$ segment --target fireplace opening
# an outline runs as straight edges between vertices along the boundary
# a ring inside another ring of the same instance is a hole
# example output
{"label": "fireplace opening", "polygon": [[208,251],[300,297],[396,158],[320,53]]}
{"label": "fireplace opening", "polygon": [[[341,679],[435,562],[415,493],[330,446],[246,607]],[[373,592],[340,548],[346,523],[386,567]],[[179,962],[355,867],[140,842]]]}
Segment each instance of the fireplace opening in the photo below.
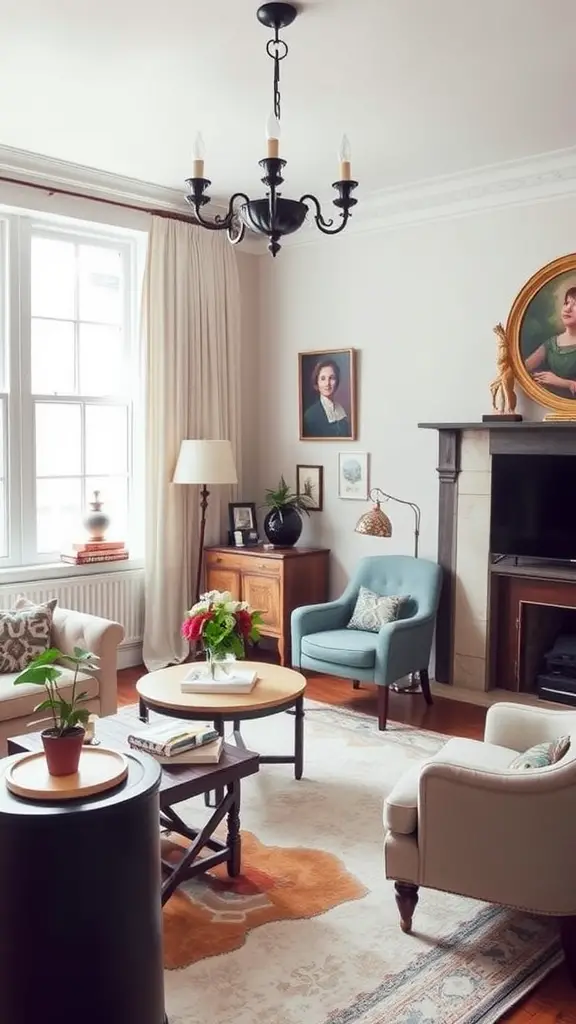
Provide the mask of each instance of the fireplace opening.
{"label": "fireplace opening", "polygon": [[576,608],[522,601],[520,605],[518,679],[520,692],[536,694],[542,699],[564,703],[576,706]]}

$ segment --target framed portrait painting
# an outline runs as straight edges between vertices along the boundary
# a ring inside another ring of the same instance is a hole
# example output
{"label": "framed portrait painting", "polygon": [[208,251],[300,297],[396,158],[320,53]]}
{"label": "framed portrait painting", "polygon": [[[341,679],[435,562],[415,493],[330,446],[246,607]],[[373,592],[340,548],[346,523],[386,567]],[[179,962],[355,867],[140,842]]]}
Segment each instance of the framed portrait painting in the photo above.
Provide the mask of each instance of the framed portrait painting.
{"label": "framed portrait painting", "polygon": [[334,350],[299,352],[299,440],[356,440],[356,361],[354,348]]}
{"label": "framed portrait painting", "polygon": [[553,418],[576,419],[576,254],[570,254],[549,263],[532,276],[517,296],[507,321],[505,333],[514,375],[525,392],[538,403],[557,412]]}

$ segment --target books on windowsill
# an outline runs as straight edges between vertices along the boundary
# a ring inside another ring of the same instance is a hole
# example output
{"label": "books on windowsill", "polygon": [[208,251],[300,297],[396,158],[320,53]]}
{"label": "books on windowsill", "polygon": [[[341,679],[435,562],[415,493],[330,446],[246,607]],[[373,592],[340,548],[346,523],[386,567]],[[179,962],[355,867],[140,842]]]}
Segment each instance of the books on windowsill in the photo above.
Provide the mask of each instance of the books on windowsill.
{"label": "books on windowsill", "polygon": [[129,747],[156,755],[172,759],[176,756],[213,742],[218,738],[218,732],[210,724],[178,722],[170,721],[168,722],[154,723],[135,730],[127,736]]}
{"label": "books on windowsill", "polygon": [[167,766],[202,765],[215,764],[219,762],[221,756],[224,741],[220,736],[217,739],[179,754],[175,754],[169,757],[159,754],[151,754],[159,763]]}
{"label": "books on windowsill", "polygon": [[181,693],[198,694],[206,693],[219,694],[250,694],[257,681],[257,671],[248,669],[232,668],[216,668],[216,678],[210,678],[207,674],[205,667],[195,667],[188,672],[181,684]]}
{"label": "books on windowsill", "polygon": [[69,564],[90,564],[100,562],[108,562],[126,560],[130,556],[123,541],[90,541],[92,542],[74,543],[70,552],[61,553],[61,560]]}

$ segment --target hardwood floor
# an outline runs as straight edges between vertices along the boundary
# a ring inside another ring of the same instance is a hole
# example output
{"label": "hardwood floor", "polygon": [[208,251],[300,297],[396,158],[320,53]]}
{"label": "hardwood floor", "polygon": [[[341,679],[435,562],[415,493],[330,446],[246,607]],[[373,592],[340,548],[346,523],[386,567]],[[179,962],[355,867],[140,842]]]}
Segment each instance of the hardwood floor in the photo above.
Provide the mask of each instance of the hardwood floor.
{"label": "hardwood floor", "polygon": [[[389,720],[447,734],[481,739],[487,709],[446,699],[436,698],[433,706],[427,707],[421,694],[405,696],[390,692]],[[562,965],[547,978],[513,1011],[501,1019],[508,1024],[576,1024],[576,990],[569,981]],[[359,690],[354,690],[349,682],[329,677],[315,676],[308,679],[307,696],[311,699],[359,711],[376,716],[376,700],[375,687],[363,684]],[[118,675],[118,697],[120,705],[133,704],[137,698],[135,683],[145,671],[144,666],[122,670]]]}

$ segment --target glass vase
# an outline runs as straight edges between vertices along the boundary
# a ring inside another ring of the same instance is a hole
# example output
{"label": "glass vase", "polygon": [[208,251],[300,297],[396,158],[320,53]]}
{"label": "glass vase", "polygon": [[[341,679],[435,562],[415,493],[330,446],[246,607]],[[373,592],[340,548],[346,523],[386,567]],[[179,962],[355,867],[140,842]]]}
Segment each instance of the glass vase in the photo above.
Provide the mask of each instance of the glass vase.
{"label": "glass vase", "polygon": [[223,653],[217,649],[205,647],[206,667],[206,671],[207,677],[213,680],[225,680],[227,673],[225,667],[236,660],[234,655],[229,653]]}

